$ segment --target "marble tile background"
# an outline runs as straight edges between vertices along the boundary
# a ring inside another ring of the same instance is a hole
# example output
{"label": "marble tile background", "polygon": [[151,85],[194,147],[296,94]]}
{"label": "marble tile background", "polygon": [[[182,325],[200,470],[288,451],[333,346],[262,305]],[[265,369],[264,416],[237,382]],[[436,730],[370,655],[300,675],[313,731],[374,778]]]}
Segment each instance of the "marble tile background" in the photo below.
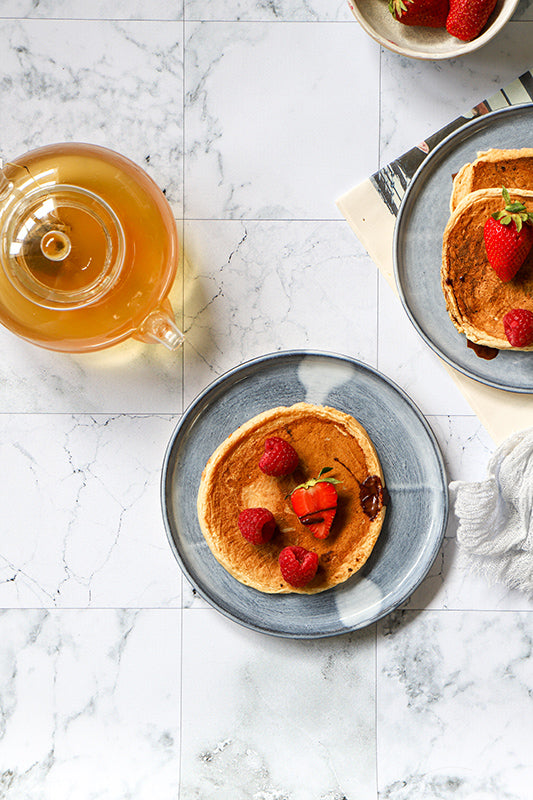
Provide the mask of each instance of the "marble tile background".
{"label": "marble tile background", "polygon": [[44,610],[2,611],[0,617],[2,649],[0,665],[1,697],[1,724],[0,787],[3,797],[30,798],[143,798],[176,796],[177,764],[180,747],[180,632],[173,614],[167,610],[65,610],[61,611]]}
{"label": "marble tile background", "polygon": [[6,160],[44,142],[76,140],[106,145],[139,162],[168,195],[183,243],[183,277],[172,291],[172,302],[187,339],[183,352],[171,354],[132,341],[105,353],[75,358],[40,350],[0,329],[0,447],[2,515],[0,531],[0,797],[12,800],[413,800],[531,800],[532,672],[531,668],[532,608],[530,600],[475,577],[457,546],[453,515],[440,553],[426,579],[401,610],[368,629],[325,641],[293,642],[258,635],[221,618],[183,579],[168,546],[160,512],[159,479],[165,448],[184,409],[208,383],[243,360],[292,347],[342,352],[371,364],[403,387],[425,414],[439,441],[450,479],[481,480],[494,445],[434,355],[425,348],[390,289],[336,210],[335,198],[405,150],[533,65],[533,1],[523,0],[505,30],[481,51],[451,62],[415,62],[385,52],[361,32],[345,2],[318,0],[150,0],[146,1],[6,0],[0,3],[1,97],[0,155]]}

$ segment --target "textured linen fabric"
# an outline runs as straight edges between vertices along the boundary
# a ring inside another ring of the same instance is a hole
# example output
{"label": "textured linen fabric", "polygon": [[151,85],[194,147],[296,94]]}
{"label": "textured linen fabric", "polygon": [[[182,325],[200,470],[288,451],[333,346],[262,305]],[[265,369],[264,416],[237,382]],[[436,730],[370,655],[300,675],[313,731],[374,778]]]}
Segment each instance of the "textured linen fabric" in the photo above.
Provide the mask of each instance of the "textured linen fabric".
{"label": "textured linen fabric", "polygon": [[533,427],[512,435],[499,446],[488,463],[486,480],[478,482],[451,482],[450,489],[454,503],[454,511],[459,523],[457,533],[458,545],[469,555],[473,567],[493,583],[503,583],[510,588],[519,590],[532,597],[533,591]]}

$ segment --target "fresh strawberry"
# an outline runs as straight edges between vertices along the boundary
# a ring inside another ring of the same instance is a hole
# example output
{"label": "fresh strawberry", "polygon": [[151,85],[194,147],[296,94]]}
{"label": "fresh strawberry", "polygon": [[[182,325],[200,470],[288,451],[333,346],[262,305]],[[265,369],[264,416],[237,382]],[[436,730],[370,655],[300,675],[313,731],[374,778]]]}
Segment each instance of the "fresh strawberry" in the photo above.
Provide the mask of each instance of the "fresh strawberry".
{"label": "fresh strawberry", "polygon": [[489,217],[484,224],[484,236],[485,246],[489,262],[502,281],[508,282],[512,280],[524,262],[533,246],[533,213],[527,212],[525,206],[519,202],[511,202],[508,190],[503,187],[502,192],[505,203],[505,208]]}
{"label": "fresh strawberry", "polygon": [[486,24],[496,4],[496,0],[450,0],[450,9],[446,23],[446,28],[449,34],[465,42],[470,41],[478,36]]}
{"label": "fresh strawberry", "polygon": [[248,541],[255,545],[265,544],[271,539],[276,529],[276,522],[271,512],[265,508],[257,507],[259,508],[249,508],[241,511],[238,517],[238,526],[244,538]]}
{"label": "fresh strawberry", "polygon": [[394,18],[406,25],[439,28],[444,28],[449,11],[449,0],[389,0],[389,9]]}
{"label": "fresh strawberry", "polygon": [[263,455],[259,462],[260,469],[266,474],[271,476],[280,477],[290,475],[297,467],[299,462],[299,458],[297,453],[290,443],[279,437],[271,437],[265,440],[265,450]]}
{"label": "fresh strawberry", "polygon": [[508,340],[513,347],[525,347],[533,344],[533,313],[527,309],[517,308],[506,313],[503,318],[503,322],[505,334]]}
{"label": "fresh strawberry", "polygon": [[290,496],[292,506],[301,523],[309,527],[315,538],[323,539],[328,536],[336,512],[338,499],[335,484],[340,482],[333,477],[327,478],[321,477],[332,468],[323,468],[317,478],[311,479],[305,483],[300,485],[293,490]]}
{"label": "fresh strawberry", "polygon": [[318,566],[318,555],[314,552],[298,546],[287,546],[280,551],[279,558],[279,564],[281,573],[285,581],[295,588],[301,588],[307,584],[315,577]]}

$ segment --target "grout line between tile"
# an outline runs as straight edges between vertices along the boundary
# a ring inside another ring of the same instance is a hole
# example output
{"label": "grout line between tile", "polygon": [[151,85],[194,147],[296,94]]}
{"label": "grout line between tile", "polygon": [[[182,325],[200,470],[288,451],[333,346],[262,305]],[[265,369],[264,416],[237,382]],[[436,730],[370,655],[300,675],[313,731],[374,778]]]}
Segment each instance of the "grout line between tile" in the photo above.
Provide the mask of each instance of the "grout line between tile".
{"label": "grout line between tile", "polygon": [[[182,238],[182,281],[181,285],[182,291],[182,332],[185,326],[186,311],[185,306],[186,291],[185,282],[185,208],[186,164],[186,73],[186,33],[185,10],[185,0],[182,0],[182,22],[181,26],[182,30],[182,203],[181,201],[182,209],[181,232]],[[185,342],[181,349],[181,363],[182,367],[181,372],[182,376],[181,387],[181,408],[183,413],[185,409],[185,356],[184,352],[186,344]]]}
{"label": "grout line between tile", "polygon": [[[180,18],[140,18],[118,17],[56,17],[48,16],[44,17],[34,16],[0,16],[0,21],[33,22],[38,22],[42,23],[51,22],[85,23],[89,22],[134,23],[185,23],[200,24],[204,23],[211,24],[247,24],[260,25],[271,24],[300,25],[304,24],[321,25],[354,25],[354,21],[349,18],[345,20],[311,19],[240,19],[236,18],[218,19],[205,19],[184,17]],[[510,20],[511,23],[532,21],[531,20]]]}
{"label": "grout line between tile", "polygon": [[209,217],[188,217],[184,215],[183,222],[196,222],[237,223],[263,223],[267,224],[274,223],[334,223],[342,225],[348,225],[347,221],[342,217],[334,218],[295,218],[249,217],[227,217],[223,218]]}
{"label": "grout line between tile", "polygon": [[[185,274],[185,206],[186,166],[186,116],[185,112],[186,100],[186,33],[185,10],[185,0],[182,0],[182,131],[182,217],[181,224],[182,246],[182,279],[181,283],[182,293],[182,332],[185,327],[186,312],[185,305],[186,297]],[[184,654],[184,577],[182,572],[180,578],[181,591],[180,600],[180,650],[179,663],[180,667],[179,682],[179,708],[178,725],[179,735],[177,773],[177,800],[181,798],[182,792],[183,740],[183,690]],[[185,350],[186,342],[181,349],[181,403],[182,415],[185,410]]]}
{"label": "grout line between tile", "polygon": [[181,575],[181,596],[180,619],[180,637],[179,678],[179,701],[178,724],[179,733],[177,775],[177,800],[181,799],[182,775],[183,732],[183,664],[184,642],[184,617],[183,594],[183,575]]}
{"label": "grout line between tile", "polygon": [[375,685],[374,707],[375,743],[375,774],[376,800],[379,800],[379,788],[378,749],[378,625],[377,621],[374,625],[374,663]]}
{"label": "grout line between tile", "polygon": [[[185,606],[182,599],[180,606],[139,606],[133,605],[89,606],[4,606],[0,608],[1,612],[10,611],[20,612],[29,611],[40,611],[53,612],[72,611],[95,612],[124,610],[154,612],[168,612],[182,616],[185,612],[190,613],[210,611],[225,618],[225,615],[207,601],[201,606]],[[511,608],[481,607],[433,607],[426,605],[413,605],[405,606],[401,605],[395,610],[402,612],[436,614],[450,613],[461,614],[465,613],[474,614],[522,614],[533,615],[533,608],[523,608],[515,607]],[[279,640],[288,640],[286,636],[273,636],[263,631],[265,636]],[[335,634],[330,637],[323,637],[322,642],[329,638],[333,639],[342,634]],[[313,638],[309,639],[296,637],[296,640],[312,642]],[[391,612],[382,618],[381,622],[395,612]],[[240,623],[234,620],[230,620],[237,627]]]}
{"label": "grout line between tile", "polygon": [[[383,48],[379,47],[378,70],[378,116],[377,125],[378,129],[377,144],[377,166],[378,170],[381,162],[381,130],[382,108],[381,100],[382,94],[382,66]],[[380,366],[380,350],[379,345],[380,339],[379,335],[380,327],[380,274],[379,269],[376,269],[376,349],[375,358],[376,368],[379,372]]]}
{"label": "grout line between tile", "polygon": [[89,22],[136,23],[179,23],[183,21],[179,19],[157,18],[139,18],[119,17],[115,18],[111,17],[75,17],[71,18],[67,17],[38,17],[28,16],[24,17],[10,16],[1,16],[0,21],[33,22],[42,22],[40,23],[52,22],[85,23]]}
{"label": "grout line between tile", "polygon": [[322,25],[353,25],[353,21],[349,18],[345,20],[299,19],[237,19],[233,18],[223,19],[208,19],[186,18],[184,22],[199,24],[205,23],[210,24],[252,24],[256,25],[275,24],[284,24],[299,25],[303,24]]}
{"label": "grout line between tile", "polygon": [[261,222],[268,223],[277,222],[281,223],[296,222],[310,222],[314,223],[321,222],[331,222],[346,225],[347,223],[344,217],[335,217],[313,218],[308,217],[304,218],[286,217],[282,218],[264,217],[189,217],[185,215],[183,220],[193,222]]}

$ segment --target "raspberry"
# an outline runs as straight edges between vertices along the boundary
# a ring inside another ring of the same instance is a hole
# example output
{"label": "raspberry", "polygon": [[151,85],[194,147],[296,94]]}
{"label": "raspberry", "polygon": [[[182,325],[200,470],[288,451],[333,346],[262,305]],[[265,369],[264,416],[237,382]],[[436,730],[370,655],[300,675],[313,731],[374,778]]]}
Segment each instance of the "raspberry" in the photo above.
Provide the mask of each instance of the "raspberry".
{"label": "raspberry", "polygon": [[259,462],[260,469],[266,474],[271,476],[280,477],[290,475],[297,467],[299,462],[299,458],[297,453],[290,443],[279,437],[271,437],[265,440],[265,451]]}
{"label": "raspberry", "polygon": [[533,344],[533,313],[526,309],[519,309],[513,309],[505,314],[503,318],[503,322],[505,334],[508,340],[513,347],[525,347]]}
{"label": "raspberry", "polygon": [[269,541],[272,537],[276,529],[276,523],[272,514],[268,509],[259,507],[260,508],[249,508],[240,512],[238,519],[238,526],[244,538],[248,541],[255,545],[263,544]]}
{"label": "raspberry", "polygon": [[287,546],[280,551],[279,558],[279,564],[281,573],[285,581],[295,588],[301,588],[307,584],[315,577],[318,566],[318,555],[314,552],[298,546]]}

